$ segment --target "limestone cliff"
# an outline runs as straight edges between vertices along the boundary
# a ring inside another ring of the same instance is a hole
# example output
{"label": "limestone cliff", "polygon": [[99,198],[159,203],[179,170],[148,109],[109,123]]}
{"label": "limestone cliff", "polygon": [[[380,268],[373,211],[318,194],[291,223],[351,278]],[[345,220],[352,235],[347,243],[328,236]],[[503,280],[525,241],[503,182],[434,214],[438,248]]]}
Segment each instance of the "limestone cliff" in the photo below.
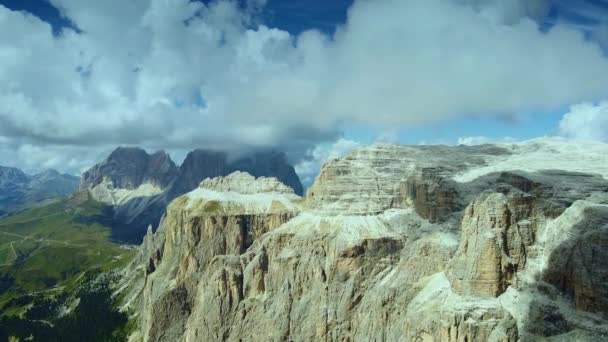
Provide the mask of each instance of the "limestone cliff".
{"label": "limestone cliff", "polygon": [[[357,150],[350,155],[327,163],[304,200],[273,178],[255,178],[243,173],[206,180],[195,190],[171,202],[156,234],[149,230],[137,259],[124,270],[125,277],[116,290],[125,297],[123,309],[129,311],[138,326],[131,339],[149,341],[437,341],[454,342],[477,341],[598,341],[608,339],[607,295],[608,187],[606,166],[595,157],[608,153],[606,144],[587,146],[587,164],[567,162],[581,158],[579,146],[552,139],[511,145],[466,147],[377,145]],[[533,165],[524,161],[539,158]]]}

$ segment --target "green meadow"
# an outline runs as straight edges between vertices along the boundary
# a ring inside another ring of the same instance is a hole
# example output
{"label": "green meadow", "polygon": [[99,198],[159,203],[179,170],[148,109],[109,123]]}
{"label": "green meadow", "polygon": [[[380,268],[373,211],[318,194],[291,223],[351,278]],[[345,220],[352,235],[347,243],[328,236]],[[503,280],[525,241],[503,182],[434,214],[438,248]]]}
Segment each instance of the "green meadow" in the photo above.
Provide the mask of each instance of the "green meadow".
{"label": "green meadow", "polygon": [[87,194],[76,194],[45,206],[30,209],[9,217],[0,219],[0,316],[16,314],[22,309],[17,305],[20,297],[51,296],[74,289],[87,274],[94,274],[126,264],[134,254],[134,249],[111,240],[111,215],[107,207],[88,198]]}

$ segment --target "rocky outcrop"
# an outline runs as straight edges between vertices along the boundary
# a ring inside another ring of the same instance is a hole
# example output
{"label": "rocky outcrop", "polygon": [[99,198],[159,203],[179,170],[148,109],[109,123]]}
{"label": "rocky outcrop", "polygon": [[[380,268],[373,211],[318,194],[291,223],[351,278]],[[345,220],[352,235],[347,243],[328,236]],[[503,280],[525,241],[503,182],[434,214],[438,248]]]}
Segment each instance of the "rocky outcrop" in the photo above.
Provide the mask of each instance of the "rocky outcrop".
{"label": "rocky outcrop", "polygon": [[462,204],[459,195],[459,185],[454,181],[446,177],[442,177],[436,168],[423,168],[423,169],[406,179],[406,181],[401,183],[400,194],[399,198],[405,199],[406,203],[414,207],[417,213],[422,217],[434,223],[443,222],[449,219],[453,213],[462,210]]}
{"label": "rocky outcrop", "polygon": [[422,280],[426,283],[408,307],[406,340],[417,341],[452,341],[456,342],[473,341],[492,341],[509,342],[520,341],[517,323],[513,316],[501,306],[500,301],[489,299],[479,299],[468,296],[463,297],[454,293],[449,282],[442,272]]}
{"label": "rocky outcrop", "polygon": [[467,207],[462,223],[461,242],[455,256],[448,268],[449,277],[453,290],[462,295],[485,296],[497,297],[513,284],[515,275],[525,267],[528,250],[535,242],[537,226],[545,217],[538,215],[539,207],[532,196],[520,194],[508,197],[501,193],[484,193]]}
{"label": "rocky outcrop", "polygon": [[[608,183],[600,167],[599,174],[584,172],[582,165],[562,165],[561,142],[553,149],[533,144],[469,147],[380,145],[364,148],[326,164],[304,200],[276,181],[240,173],[204,181],[197,189],[172,201],[157,233],[148,232],[138,258],[127,267],[121,289],[124,293],[124,310],[129,310],[138,326],[131,339],[149,341],[469,341],[604,340],[608,335],[608,321],[605,316],[606,276],[605,238],[608,197]],[[538,155],[538,151],[555,151],[543,157],[545,167],[520,171],[494,165],[508,160],[527,159],[526,152]]]}
{"label": "rocky outcrop", "polygon": [[576,309],[600,313],[608,318],[608,206],[581,201],[575,203],[559,222],[553,226],[560,231],[552,232],[552,239],[547,244],[547,267],[543,275],[543,279],[556,287],[574,301]]}

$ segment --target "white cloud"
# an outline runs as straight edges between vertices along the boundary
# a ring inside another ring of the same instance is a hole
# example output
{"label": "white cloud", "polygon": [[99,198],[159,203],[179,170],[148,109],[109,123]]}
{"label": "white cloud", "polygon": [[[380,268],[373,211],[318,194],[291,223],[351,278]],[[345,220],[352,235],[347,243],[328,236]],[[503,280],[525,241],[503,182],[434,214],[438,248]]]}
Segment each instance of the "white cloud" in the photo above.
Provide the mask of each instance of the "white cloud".
{"label": "white cloud", "polygon": [[587,140],[596,140],[608,142],[608,100],[597,104],[587,103],[583,103],[572,106],[569,112],[565,114],[561,121],[559,126],[561,135],[569,138]]}
{"label": "white cloud", "polygon": [[108,146],[85,146],[81,147],[75,146],[49,145],[45,146],[35,145],[23,142],[18,142],[8,139],[2,139],[0,136],[0,153],[1,161],[0,165],[5,166],[11,166],[20,168],[26,172],[32,174],[48,169],[55,169],[77,175],[105,157],[111,151],[112,147]]}
{"label": "white cloud", "polygon": [[295,167],[296,171],[300,177],[303,184],[307,187],[311,185],[323,164],[328,161],[345,155],[360,145],[357,141],[341,138],[332,143],[324,143],[316,146],[308,151],[305,159],[301,160]]}
{"label": "white cloud", "polygon": [[516,142],[517,140],[511,137],[497,137],[475,136],[466,136],[458,138],[457,145],[467,145],[467,146],[487,144],[506,143]]}
{"label": "white cloud", "polygon": [[[50,26],[34,17],[0,7],[0,123],[0,135],[12,141],[61,154],[61,161],[80,148],[101,149],[108,145],[128,144],[154,148],[180,149],[206,147],[234,150],[249,147],[283,147],[298,157],[320,142],[334,141],[339,134],[339,123],[352,122],[389,128],[442,121],[464,115],[495,116],[537,109],[552,109],[563,105],[601,98],[608,84],[608,63],[598,46],[570,28],[557,26],[547,34],[541,33],[533,19],[545,10],[546,1],[450,0],[357,0],[349,11],[347,23],[332,37],[313,30],[297,36],[258,24],[260,1],[252,1],[244,10],[234,1],[216,1],[206,5],[185,0],[151,1],[107,1],[51,0],[81,30],[82,34],[67,30],[54,37]],[[0,164],[9,159],[6,152],[0,152]]]}

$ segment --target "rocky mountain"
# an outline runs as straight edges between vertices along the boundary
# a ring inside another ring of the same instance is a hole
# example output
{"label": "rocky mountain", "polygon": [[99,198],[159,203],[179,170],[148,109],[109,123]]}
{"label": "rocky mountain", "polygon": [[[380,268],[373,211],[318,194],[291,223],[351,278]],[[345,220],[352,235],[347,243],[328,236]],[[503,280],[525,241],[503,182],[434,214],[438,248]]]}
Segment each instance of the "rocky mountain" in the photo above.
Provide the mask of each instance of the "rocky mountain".
{"label": "rocky mountain", "polygon": [[236,171],[245,171],[257,176],[275,176],[300,194],[302,193],[302,186],[294,169],[288,162],[284,154],[276,152],[261,152],[235,159],[230,159],[227,153],[200,149],[190,152],[180,167],[178,168],[167,153],[160,151],[150,155],[144,149],[119,147],[103,161],[84,173],[80,187],[90,193],[95,200],[109,204],[114,212],[113,234],[115,238],[126,241],[140,243],[149,225],[157,226],[169,202],[175,198],[197,188],[203,179],[220,176],[224,176]]}
{"label": "rocky mountain", "polygon": [[115,189],[133,190],[145,184],[162,189],[170,185],[179,175],[179,170],[167,153],[160,151],[154,153],[150,155],[143,149],[130,147],[120,147],[115,150],[103,161],[82,174],[82,188],[94,187],[106,182],[108,186]]}
{"label": "rocky mountain", "polygon": [[79,178],[68,174],[61,174],[54,170],[48,170],[31,176],[16,168],[0,166],[0,216],[14,211],[23,209],[38,204],[47,200],[73,193],[78,189]]}
{"label": "rocky mountain", "polygon": [[135,260],[124,269],[116,291],[124,298],[122,309],[132,315],[136,328],[130,339],[148,341],[472,341],[602,341],[608,339],[608,173],[608,144],[577,144],[558,139],[545,139],[506,145],[460,146],[410,146],[378,145],[362,148],[343,158],[327,162],[303,199],[274,178],[256,178],[241,172],[205,181],[196,189],[174,200],[168,207],[156,233],[149,230]]}

